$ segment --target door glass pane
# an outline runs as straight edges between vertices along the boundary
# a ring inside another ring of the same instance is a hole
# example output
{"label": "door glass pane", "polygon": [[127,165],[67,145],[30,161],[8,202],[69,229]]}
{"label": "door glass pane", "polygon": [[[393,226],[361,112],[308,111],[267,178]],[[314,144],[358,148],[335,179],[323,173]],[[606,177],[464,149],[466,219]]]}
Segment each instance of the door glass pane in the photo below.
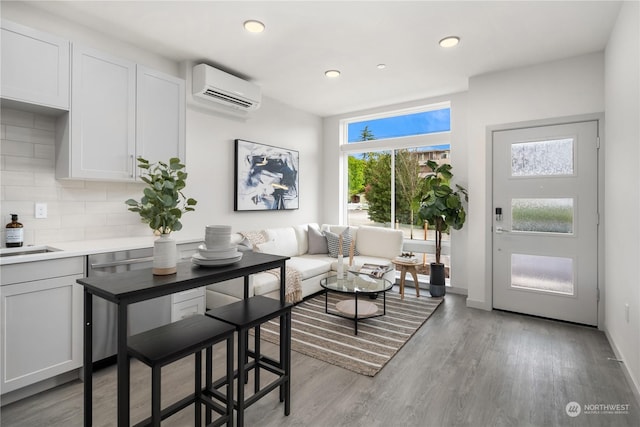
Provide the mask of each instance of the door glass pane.
{"label": "door glass pane", "polygon": [[573,295],[574,291],[573,266],[573,259],[556,257],[519,254],[511,254],[511,287],[518,288]]}
{"label": "door glass pane", "polygon": [[512,221],[512,231],[533,232],[560,233],[572,234],[574,213],[573,199],[569,198],[554,198],[542,199],[525,198],[521,199],[512,199],[511,207]]}
{"label": "door glass pane", "polygon": [[544,176],[573,175],[574,171],[573,138],[517,143],[511,144],[511,162],[512,176],[522,177],[527,176]]}

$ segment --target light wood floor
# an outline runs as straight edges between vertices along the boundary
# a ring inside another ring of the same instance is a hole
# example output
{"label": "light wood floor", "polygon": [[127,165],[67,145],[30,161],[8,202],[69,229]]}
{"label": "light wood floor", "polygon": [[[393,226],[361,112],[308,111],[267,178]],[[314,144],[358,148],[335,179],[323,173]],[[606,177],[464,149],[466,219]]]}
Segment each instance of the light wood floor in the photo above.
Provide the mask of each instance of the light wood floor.
{"label": "light wood floor", "polygon": [[[427,322],[376,377],[365,377],[294,352],[292,356],[292,412],[286,418],[275,391],[249,408],[246,413],[246,425],[265,427],[274,426],[553,426],[640,426],[639,407],[618,363],[607,359],[614,355],[603,333],[594,329],[496,311],[488,312],[465,308],[465,297],[448,294],[444,302]],[[82,426],[82,383],[74,382],[2,408],[0,422],[3,427]],[[115,426],[115,368],[108,368],[96,373],[94,399],[94,426]],[[163,397],[168,402],[191,391],[193,358],[188,358],[163,369]],[[136,422],[149,414],[149,368],[133,360],[132,365],[132,421]],[[565,407],[571,401],[584,405],[616,404],[629,405],[628,414],[581,414],[573,419],[566,414]],[[168,426],[188,426],[192,424],[193,411],[187,409],[162,423]],[[264,346],[272,353],[275,348],[266,342]]]}

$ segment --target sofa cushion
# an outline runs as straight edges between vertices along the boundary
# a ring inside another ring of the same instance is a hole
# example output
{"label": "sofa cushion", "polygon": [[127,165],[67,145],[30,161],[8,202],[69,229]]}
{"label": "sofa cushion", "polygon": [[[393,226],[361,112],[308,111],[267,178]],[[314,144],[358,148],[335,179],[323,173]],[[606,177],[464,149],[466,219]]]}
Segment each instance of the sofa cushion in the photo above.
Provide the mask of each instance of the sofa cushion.
{"label": "sofa cushion", "polygon": [[331,258],[318,258],[303,256],[305,257],[293,257],[286,261],[286,265],[300,272],[302,279],[306,279],[324,273],[331,271]]}
{"label": "sofa cushion", "polygon": [[374,257],[392,259],[401,254],[403,242],[403,235],[402,231],[389,228],[366,226],[360,226],[357,232],[356,249],[359,254]]}
{"label": "sofa cushion", "polygon": [[[297,256],[299,250],[297,237],[293,227],[286,227],[282,228],[269,229],[270,236],[273,236],[273,241],[278,246],[277,250],[274,246],[269,245],[270,251],[260,250],[263,252],[286,256]],[[278,252],[276,253],[270,250],[275,250]]]}
{"label": "sofa cushion", "polygon": [[309,224],[303,224],[301,225],[294,225],[293,228],[298,244],[298,251],[296,255],[302,255],[308,252],[308,231]]}
{"label": "sofa cushion", "polygon": [[280,245],[275,241],[269,241],[262,243],[256,244],[254,247],[254,251],[268,254],[284,256],[292,256],[288,252],[287,248]]}
{"label": "sofa cushion", "polygon": [[328,252],[327,240],[324,234],[319,230],[314,227],[310,226],[308,228],[308,254],[327,254]]}
{"label": "sofa cushion", "polygon": [[254,295],[264,295],[275,291],[279,292],[280,288],[280,279],[276,276],[272,274],[263,272],[262,273],[258,273],[251,276],[253,280],[254,290]]}

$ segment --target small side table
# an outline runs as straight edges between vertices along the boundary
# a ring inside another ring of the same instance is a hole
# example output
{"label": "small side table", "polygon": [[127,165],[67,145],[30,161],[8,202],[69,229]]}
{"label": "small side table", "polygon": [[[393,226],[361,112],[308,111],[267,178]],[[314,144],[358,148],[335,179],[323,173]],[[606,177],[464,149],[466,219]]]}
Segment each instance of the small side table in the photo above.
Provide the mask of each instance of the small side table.
{"label": "small side table", "polygon": [[416,291],[416,296],[419,297],[420,296],[419,289],[419,283],[417,277],[417,273],[416,266],[418,265],[418,261],[403,261],[395,258],[392,262],[400,271],[400,291],[401,299],[404,299],[404,290],[406,275],[408,271],[412,275]]}

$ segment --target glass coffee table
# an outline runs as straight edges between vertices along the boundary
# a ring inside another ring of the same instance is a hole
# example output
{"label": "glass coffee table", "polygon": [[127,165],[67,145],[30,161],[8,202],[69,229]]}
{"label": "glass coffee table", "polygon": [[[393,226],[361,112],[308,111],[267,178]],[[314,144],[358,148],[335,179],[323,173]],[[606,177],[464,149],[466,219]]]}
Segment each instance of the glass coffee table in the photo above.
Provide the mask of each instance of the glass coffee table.
{"label": "glass coffee table", "polygon": [[[329,276],[321,280],[320,284],[325,290],[325,313],[354,320],[354,330],[356,336],[358,332],[358,320],[362,319],[382,316],[386,314],[386,292],[393,287],[393,283],[387,279],[381,278],[377,278],[367,275],[350,272],[345,274],[344,278],[338,279],[336,275]],[[353,299],[348,299],[336,303],[336,311],[329,311],[328,306],[328,293],[331,292],[353,295]],[[362,298],[364,296],[380,295],[380,292],[383,296],[383,308],[382,313],[378,313],[379,309],[377,305]]]}

